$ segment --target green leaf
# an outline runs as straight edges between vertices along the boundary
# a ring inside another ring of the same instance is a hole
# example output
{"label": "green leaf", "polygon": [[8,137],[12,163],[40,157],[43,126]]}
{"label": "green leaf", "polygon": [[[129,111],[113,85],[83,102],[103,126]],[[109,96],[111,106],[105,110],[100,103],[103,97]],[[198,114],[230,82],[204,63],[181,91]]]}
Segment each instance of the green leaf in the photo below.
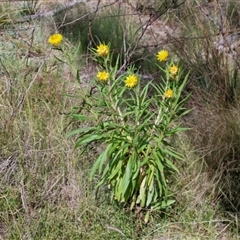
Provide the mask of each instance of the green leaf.
{"label": "green leaf", "polygon": [[141,162],[136,158],[132,161],[135,163],[135,167],[133,168],[132,175],[132,179],[131,177],[132,181],[138,178],[139,174],[140,174]]}
{"label": "green leaf", "polygon": [[122,193],[123,193],[122,189],[123,191],[124,182],[122,177],[120,177],[120,178],[116,180],[116,188],[115,195],[119,202],[120,200],[121,202]]}
{"label": "green leaf", "polygon": [[132,210],[136,204],[137,198],[137,193],[135,193],[132,198],[131,200],[133,201],[131,201],[130,210]]}
{"label": "green leaf", "polygon": [[154,193],[153,197],[152,202],[153,203],[157,201],[157,199],[159,199],[162,194],[162,192],[160,192],[157,185],[155,185],[154,188]]}
{"label": "green leaf", "polygon": [[79,84],[80,84],[81,80],[80,82],[80,70],[77,69],[76,76],[76,78]]}
{"label": "green leaf", "polygon": [[150,172],[148,176],[148,181],[147,185],[150,186],[150,185],[153,181],[153,177],[155,170],[154,164],[153,166],[152,163],[149,167]]}
{"label": "green leaf", "polygon": [[156,192],[155,190],[156,195],[154,200],[155,200],[163,195],[163,191],[165,191],[165,187],[162,183],[161,177],[161,173],[160,175],[158,171],[156,174],[156,181],[158,188]]}
{"label": "green leaf", "polygon": [[189,128],[185,128],[178,126],[176,127],[172,129],[171,129],[165,133],[165,137],[168,137],[175,134],[179,132],[181,132],[186,131],[191,129]]}
{"label": "green leaf", "polygon": [[167,201],[163,201],[159,203],[154,206],[153,210],[161,210],[165,209],[174,203],[175,203],[175,200],[165,200]]}
{"label": "green leaf", "polygon": [[152,179],[149,187],[147,197],[146,206],[148,207],[152,202],[154,194],[154,189],[155,191],[154,187],[154,183],[153,179]]}
{"label": "green leaf", "polygon": [[136,192],[138,187],[137,184],[137,179],[133,179],[135,180],[131,180],[131,190],[129,192],[129,196],[131,196]]}
{"label": "green leaf", "polygon": [[[113,186],[117,185],[113,182],[116,182],[116,178],[117,178],[122,175],[121,174],[123,164],[123,160],[119,157],[122,151],[117,151],[117,148],[119,148],[119,145],[115,143],[113,144],[111,144],[111,148],[109,150],[107,154],[107,158],[110,158],[108,162],[104,168],[103,172],[101,177],[103,178],[103,182],[110,182]],[[96,185],[98,186],[102,185],[100,184]]]}
{"label": "green leaf", "polygon": [[178,153],[171,148],[169,147],[167,148],[161,149],[163,152],[174,158],[181,160],[183,160],[183,156],[179,153]]}
{"label": "green leaf", "polygon": [[142,102],[144,102],[146,98],[148,92],[149,86],[150,85],[152,85],[152,82],[148,82],[141,91],[140,95]]}
{"label": "green leaf", "polygon": [[80,128],[72,131],[66,134],[68,135],[65,136],[69,137],[74,135],[77,134],[84,132],[88,133],[92,132],[97,128],[93,127],[89,127],[85,128]]}
{"label": "green leaf", "polygon": [[110,143],[105,150],[106,151],[102,152],[94,164],[90,172],[90,181],[93,177],[93,176],[97,170],[98,168],[100,173],[101,173],[102,167],[104,163],[107,159],[109,150],[110,150],[112,146]]}
{"label": "green leaf", "polygon": [[103,136],[89,134],[89,135],[86,136],[82,138],[76,143],[75,148],[76,148],[82,145],[93,142],[93,141],[98,140],[103,138]]}
{"label": "green leaf", "polygon": [[[145,129],[147,129],[148,126],[152,126],[151,121],[151,120],[155,114],[156,113],[150,114],[152,115],[144,113],[142,114],[145,114],[144,119],[144,121],[140,124],[142,125],[137,126],[138,131],[140,132]],[[143,120],[142,118],[141,122]]]}
{"label": "green leaf", "polygon": [[103,178],[99,181],[101,182],[98,182],[97,186],[96,184],[96,188],[100,187],[102,185],[107,181],[105,180],[107,179]]}
{"label": "green leaf", "polygon": [[88,120],[91,118],[85,115],[75,114],[71,114],[71,118],[72,117],[77,120]]}
{"label": "green leaf", "polygon": [[179,171],[177,167],[169,160],[166,158],[165,159],[166,163],[170,169],[171,169],[177,172],[178,174],[179,172]]}
{"label": "green leaf", "polygon": [[157,167],[157,171],[155,175],[157,179],[157,181],[156,181],[158,184],[160,192],[160,194],[161,196],[163,192],[165,194],[166,187],[167,185],[164,172],[164,166],[162,162],[163,158],[164,157],[160,154],[162,153],[157,152],[157,155],[155,151],[154,153],[154,157],[155,155],[154,161],[150,160],[154,163],[155,163],[156,167]]}
{"label": "green leaf", "polygon": [[132,157],[130,157],[127,164],[125,172],[123,179],[123,184],[122,195],[124,195],[129,186],[131,177],[132,165]]}
{"label": "green leaf", "polygon": [[148,221],[149,223],[150,211],[147,211],[146,215],[145,213],[144,221],[147,225]]}
{"label": "green leaf", "polygon": [[146,192],[147,188],[146,183],[147,178],[146,175],[142,181],[141,185],[140,186],[139,197],[140,195],[140,203],[141,207],[145,207],[146,199]]}
{"label": "green leaf", "polygon": [[[54,55],[55,58],[59,61],[63,63],[67,63],[66,62],[62,60]],[[58,50],[62,52],[63,51],[59,48],[55,48],[53,49]]]}
{"label": "green leaf", "polygon": [[118,172],[119,174],[119,172],[123,166],[123,160],[120,159],[117,163],[117,165],[114,169],[112,165],[111,168],[109,175],[110,174],[108,177],[108,178],[111,182],[111,178],[112,180]]}
{"label": "green leaf", "polygon": [[153,162],[156,167],[157,165],[157,169],[161,172],[165,171],[164,170],[164,167],[161,161],[162,156],[159,156],[159,153],[158,155],[155,151],[152,153],[154,157],[154,162],[152,159],[151,162]]}

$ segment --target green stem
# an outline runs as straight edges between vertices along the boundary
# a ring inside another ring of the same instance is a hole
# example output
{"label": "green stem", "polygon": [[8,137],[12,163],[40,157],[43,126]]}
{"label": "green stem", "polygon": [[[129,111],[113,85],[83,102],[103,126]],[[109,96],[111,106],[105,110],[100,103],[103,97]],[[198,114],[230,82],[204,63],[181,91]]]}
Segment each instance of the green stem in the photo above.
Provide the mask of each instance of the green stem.
{"label": "green stem", "polygon": [[[115,99],[112,93],[114,91],[114,87],[115,87],[114,85],[112,89],[112,85],[110,81],[109,83],[109,87],[108,90],[110,103],[110,107],[112,108],[115,113],[116,111],[118,118],[119,116],[120,121],[124,127],[125,123],[124,125],[124,120],[122,112],[119,106],[117,106],[118,104],[118,96],[117,94],[113,94],[115,95]],[[117,119],[115,114],[113,114],[114,121],[117,122],[118,122],[118,119]],[[114,79],[111,81],[115,82],[116,78],[115,80],[115,76],[113,76]],[[108,96],[107,97],[108,99]]]}
{"label": "green stem", "polygon": [[136,120],[136,124],[138,127],[140,123],[139,120],[140,122],[140,117],[138,116],[141,116],[141,110],[140,112],[141,108],[141,100],[139,96],[139,87],[138,85],[138,89],[137,89],[134,91],[136,96],[137,104],[136,108],[137,107]]}

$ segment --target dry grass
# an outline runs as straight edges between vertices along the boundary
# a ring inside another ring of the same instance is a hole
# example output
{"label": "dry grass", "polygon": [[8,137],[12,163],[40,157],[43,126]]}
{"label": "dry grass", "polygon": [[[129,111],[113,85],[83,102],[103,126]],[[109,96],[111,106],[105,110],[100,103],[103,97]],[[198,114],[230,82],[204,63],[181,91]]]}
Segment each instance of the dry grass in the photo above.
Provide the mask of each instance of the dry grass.
{"label": "dry grass", "polygon": [[186,69],[191,71],[191,79],[187,90],[192,92],[192,96],[188,104],[193,110],[186,120],[187,124],[191,127],[190,135],[191,135],[196,154],[204,159],[206,165],[205,169],[212,182],[210,194],[217,202],[222,203],[226,210],[232,210],[237,216],[239,213],[239,199],[238,194],[239,190],[236,182],[239,178],[239,124],[239,83],[240,79],[239,44],[240,37],[239,32],[239,3],[236,1],[214,1],[205,5],[202,1],[189,1],[182,7],[185,11],[180,15],[175,15],[181,29],[181,37],[171,39],[171,47],[181,60],[183,65]]}
{"label": "dry grass", "polygon": [[239,122],[240,118],[239,113],[239,105],[235,106],[228,105],[228,108],[223,108],[221,103],[215,100],[208,98],[207,104],[204,101],[205,94],[200,101],[199,95],[193,95],[197,98],[192,98],[192,106],[194,106],[194,112],[188,117],[188,123],[191,128],[191,134],[193,137],[193,142],[197,154],[203,156],[206,162],[209,178],[213,179],[214,184],[213,191],[216,198],[221,197],[227,210],[231,209],[238,214],[239,212],[239,199],[238,195],[239,189],[236,183],[237,179],[239,179],[239,143],[240,139],[239,130]]}
{"label": "dry grass", "polygon": [[201,4],[201,1],[188,1],[183,7],[183,14],[174,18],[178,22],[181,29],[181,37],[171,38],[171,47],[181,60],[186,69],[195,69],[192,71],[194,84],[202,87],[224,104],[233,101],[240,94],[235,91],[239,89],[239,70],[240,64],[238,56],[239,56],[239,42],[240,38],[239,31],[240,24],[233,20],[239,18],[239,13],[234,10],[239,8],[239,3],[231,1],[235,8],[232,9],[230,3],[224,2],[222,0],[221,4],[216,1],[208,4]]}
{"label": "dry grass", "polygon": [[213,188],[217,196],[222,195],[228,209],[233,208],[238,214],[239,200],[237,195],[238,189],[235,183],[239,176],[238,172],[239,150],[239,113],[239,103],[238,105],[239,95],[240,65],[238,52],[240,36],[238,33],[239,29],[239,12],[235,9],[239,9],[239,3],[235,1],[226,2],[222,1],[203,4],[199,1],[189,2],[184,6],[186,15],[181,16],[181,21],[182,37],[172,39],[172,48],[178,55],[186,69],[191,69],[192,78],[189,84],[189,91],[193,92],[192,97],[189,102],[189,106],[194,109],[187,119],[188,124],[192,129],[193,143],[198,154],[204,158],[208,166],[207,170],[210,176],[215,179],[215,187]]}

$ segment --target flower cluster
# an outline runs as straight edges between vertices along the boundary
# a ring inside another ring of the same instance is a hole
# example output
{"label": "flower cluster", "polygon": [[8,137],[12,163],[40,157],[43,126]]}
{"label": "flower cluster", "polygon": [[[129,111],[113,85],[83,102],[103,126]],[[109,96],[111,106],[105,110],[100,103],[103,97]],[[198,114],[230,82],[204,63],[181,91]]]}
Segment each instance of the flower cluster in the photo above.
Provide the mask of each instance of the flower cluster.
{"label": "flower cluster", "polygon": [[[108,45],[102,44],[100,44],[94,51],[97,56],[102,58],[106,60],[109,55],[110,50]],[[139,81],[137,76],[135,74],[131,74],[126,77],[124,83],[125,81],[125,86],[129,88],[133,88],[137,85]],[[97,79],[100,81],[105,82],[109,80],[110,79],[110,75],[108,71],[104,70],[102,71],[98,71],[97,75]]]}
{"label": "flower cluster", "polygon": [[[109,46],[101,43],[101,44],[96,47],[93,52],[94,52],[96,56],[102,58],[104,63],[103,65],[106,65],[106,62],[108,59],[110,51]],[[133,88],[138,84],[139,80],[136,74],[131,73],[125,78],[124,82],[126,87],[129,88]],[[169,64],[171,65],[167,65],[166,72],[166,73],[168,77],[167,78],[175,79],[178,74],[179,69],[178,66],[173,63]],[[102,71],[98,71],[97,76],[96,76],[99,81],[106,82],[111,78],[111,75],[108,70],[107,72],[104,68]],[[161,62],[166,62],[169,57],[169,52],[166,50],[160,50],[156,55],[158,61]],[[170,86],[166,86],[166,90],[164,94],[163,93],[163,97],[169,99],[174,97],[174,90],[170,88],[172,87]]]}
{"label": "flower cluster", "polygon": [[[167,80],[166,89],[165,94],[164,92],[163,97],[169,99],[174,97],[174,90],[171,88],[174,87],[170,85],[173,85],[168,81],[170,77],[172,80],[176,80],[179,70],[178,66],[176,65],[172,62],[169,66],[167,63],[167,69],[165,71],[166,76]],[[167,60],[169,56],[169,52],[166,50],[162,50],[158,52],[156,56],[158,61],[162,62]]]}
{"label": "flower cluster", "polygon": [[[94,50],[95,55],[103,59],[105,64],[106,69],[97,72],[96,78],[100,81],[102,82],[106,82],[111,79],[111,75],[108,70],[105,70],[108,68],[106,64],[107,60],[109,60],[109,56],[110,50],[109,45],[108,45],[101,43]],[[139,82],[138,76],[132,73],[131,73],[124,79],[125,87],[130,88],[134,88]],[[55,33],[48,38],[48,42],[52,45],[56,47],[59,47],[63,40],[63,36],[59,33]],[[178,74],[179,69],[178,66],[173,63],[171,63],[167,68],[167,73],[168,78],[175,80]],[[165,62],[167,61],[169,57],[169,52],[164,49],[159,51],[156,55],[157,60],[160,62]],[[166,86],[166,90],[164,94],[163,93],[163,97],[169,99],[174,97],[174,90],[170,88],[172,87],[170,86]]]}

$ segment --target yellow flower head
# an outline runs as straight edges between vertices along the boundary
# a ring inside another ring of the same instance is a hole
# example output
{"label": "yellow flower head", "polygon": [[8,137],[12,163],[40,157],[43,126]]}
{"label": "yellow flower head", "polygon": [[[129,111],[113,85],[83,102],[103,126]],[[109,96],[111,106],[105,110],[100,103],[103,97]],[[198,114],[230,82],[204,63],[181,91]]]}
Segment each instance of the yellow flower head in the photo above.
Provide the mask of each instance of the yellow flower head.
{"label": "yellow flower head", "polygon": [[168,88],[164,94],[164,97],[167,98],[172,98],[174,93],[173,94],[173,90],[169,89]]}
{"label": "yellow flower head", "polygon": [[129,75],[125,80],[125,86],[127,87],[132,88],[137,85],[138,81],[138,79],[136,75],[132,74],[133,75]]}
{"label": "yellow flower head", "polygon": [[108,46],[104,44],[99,44],[101,45],[97,46],[97,50],[96,51],[99,56],[104,57],[108,55],[109,53],[109,47]]}
{"label": "yellow flower head", "polygon": [[173,75],[176,75],[178,71],[178,67],[175,65],[171,65],[173,66],[169,67],[169,73],[170,71],[171,75],[175,76]]}
{"label": "yellow flower head", "polygon": [[160,62],[165,61],[166,61],[169,55],[169,52],[166,50],[162,50],[158,52],[156,56],[157,56],[157,58]]}
{"label": "yellow flower head", "polygon": [[49,37],[48,42],[53,45],[57,47],[60,45],[63,39],[63,36],[62,35],[57,33],[58,34],[54,34]]}
{"label": "yellow flower head", "polygon": [[101,81],[107,81],[108,80],[110,75],[109,74],[108,72],[104,71],[100,72],[100,70],[97,74],[97,78]]}

